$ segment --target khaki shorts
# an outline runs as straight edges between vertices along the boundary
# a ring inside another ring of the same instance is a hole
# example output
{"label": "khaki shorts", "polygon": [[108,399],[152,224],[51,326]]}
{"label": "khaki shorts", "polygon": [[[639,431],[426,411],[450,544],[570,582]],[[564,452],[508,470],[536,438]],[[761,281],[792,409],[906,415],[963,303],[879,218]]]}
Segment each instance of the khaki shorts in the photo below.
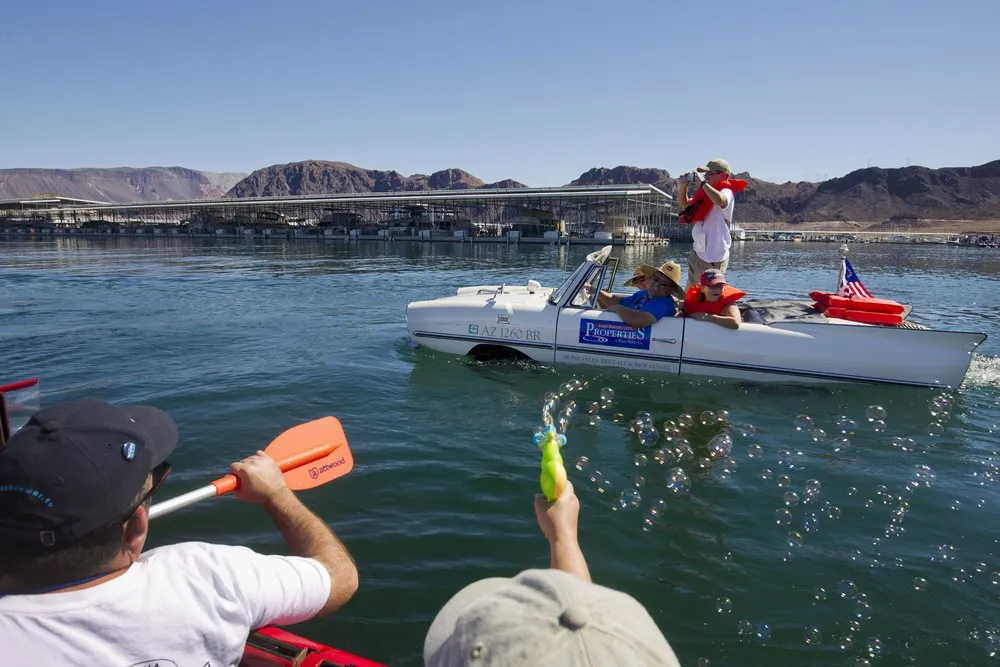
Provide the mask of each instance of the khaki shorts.
{"label": "khaki shorts", "polygon": [[712,263],[707,262],[700,258],[693,249],[688,256],[688,267],[687,288],[693,286],[699,283],[702,273],[711,268],[720,269],[724,274],[728,268],[729,260],[728,256],[724,261]]}

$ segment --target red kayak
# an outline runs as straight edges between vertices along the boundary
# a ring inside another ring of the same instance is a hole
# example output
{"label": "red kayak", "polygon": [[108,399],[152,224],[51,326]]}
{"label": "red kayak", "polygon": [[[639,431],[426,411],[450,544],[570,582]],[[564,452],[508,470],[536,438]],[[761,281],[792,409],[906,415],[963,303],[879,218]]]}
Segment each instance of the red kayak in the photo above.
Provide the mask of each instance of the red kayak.
{"label": "red kayak", "polygon": [[[247,640],[240,666],[245,667],[387,667],[382,664],[307,639],[275,627],[266,627],[252,633]],[[28,420],[40,407],[40,388],[37,378],[0,386],[0,446]]]}
{"label": "red kayak", "polygon": [[279,666],[298,667],[386,667],[385,665],[312,641],[274,627],[267,627],[253,633],[248,639],[243,657],[240,663],[240,667],[275,667]]}

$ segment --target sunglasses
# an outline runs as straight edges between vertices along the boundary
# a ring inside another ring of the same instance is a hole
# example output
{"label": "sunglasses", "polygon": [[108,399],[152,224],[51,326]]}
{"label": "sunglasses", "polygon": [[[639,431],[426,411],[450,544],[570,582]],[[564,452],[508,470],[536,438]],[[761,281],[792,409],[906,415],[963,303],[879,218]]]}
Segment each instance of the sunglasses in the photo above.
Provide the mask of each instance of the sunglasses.
{"label": "sunglasses", "polygon": [[168,476],[171,470],[171,465],[165,461],[155,467],[151,470],[152,482],[150,490],[145,494],[139,502],[127,515],[124,520],[127,521],[133,516],[139,507],[143,505],[153,497],[159,490]]}

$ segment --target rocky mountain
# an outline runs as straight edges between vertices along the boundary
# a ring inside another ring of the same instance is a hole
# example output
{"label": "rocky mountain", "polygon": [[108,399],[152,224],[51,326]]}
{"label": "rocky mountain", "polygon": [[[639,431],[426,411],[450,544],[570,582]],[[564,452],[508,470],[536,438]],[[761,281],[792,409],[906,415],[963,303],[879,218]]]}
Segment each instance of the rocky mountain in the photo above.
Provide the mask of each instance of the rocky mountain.
{"label": "rocky mountain", "polygon": [[222,197],[247,174],[239,173],[222,173],[204,172],[181,167],[158,167],[136,168],[115,168],[45,169],[0,169],[0,199],[26,198],[46,194],[56,194],[60,196],[117,203]]}
{"label": "rocky mountain", "polygon": [[274,165],[255,171],[234,186],[226,196],[238,198],[322,194],[345,192],[385,192],[474,189],[487,187],[512,188],[527,187],[511,179],[489,184],[460,169],[448,169],[435,172],[429,175],[419,174],[405,176],[396,171],[385,171],[366,169],[343,162],[310,160],[301,162]]}
{"label": "rocky mountain", "polygon": [[[528,187],[510,179],[488,184],[461,169],[447,169],[428,174],[403,175],[398,172],[367,169],[346,163],[311,160],[265,167],[248,174],[202,172],[181,167],[52,169],[0,169],[0,199],[21,198],[47,194],[110,202],[156,201],[227,196],[233,198],[325,194],[341,192],[385,192]],[[1000,220],[1000,159],[980,166],[933,169],[918,166],[890,169],[870,167],[822,182],[774,183],[754,178],[746,172],[735,176],[749,180],[749,187],[739,196],[736,220],[743,223],[845,221],[871,223],[904,220]],[[664,169],[621,165],[613,168],[598,167],[588,170],[568,185],[593,185],[649,183],[676,197],[678,181]]]}
{"label": "rocky mountain", "polygon": [[[933,169],[918,166],[890,169],[873,167],[854,171],[844,176],[821,182],[775,183],[753,178],[747,173],[733,175],[749,181],[747,189],[739,195],[736,217],[741,222],[790,222],[837,221],[877,222],[912,219],[967,220],[1000,220],[1000,159],[980,166]],[[598,168],[587,171],[570,185],[650,183],[676,196],[678,181],[661,169],[620,166],[612,169]]]}

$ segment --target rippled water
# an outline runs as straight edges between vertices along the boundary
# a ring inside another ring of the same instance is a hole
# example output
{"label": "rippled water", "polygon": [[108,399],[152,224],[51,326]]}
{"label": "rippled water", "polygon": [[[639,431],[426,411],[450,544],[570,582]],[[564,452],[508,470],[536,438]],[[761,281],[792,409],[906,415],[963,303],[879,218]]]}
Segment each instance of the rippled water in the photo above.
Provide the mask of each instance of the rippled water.
{"label": "rippled water", "polygon": [[[412,349],[406,345],[404,309],[409,300],[452,293],[458,285],[534,279],[552,285],[579,263],[587,248],[425,244],[336,244],[62,239],[35,243],[0,243],[0,380],[41,376],[47,403],[95,393],[113,401],[150,401],[172,412],[183,435],[163,497],[202,485],[294,423],[330,413],[342,419],[357,464],[350,476],[301,496],[336,529],[360,565],[362,589],[340,615],[300,625],[299,632],[394,665],[419,665],[424,631],[451,593],[477,578],[546,565],[548,551],[532,517],[540,457],[532,442],[545,393],[571,389],[559,402],[577,401],[564,456],[582,501],[581,540],[596,581],[630,592],[648,607],[685,664],[742,665],[985,664],[1000,647],[1000,569],[995,525],[1000,502],[996,438],[1000,425],[1000,250],[975,248],[856,245],[851,262],[874,294],[912,303],[917,323],[989,333],[963,387],[946,394],[909,388],[755,386],[736,382],[471,362]],[[836,285],[837,245],[750,243],[736,247],[729,278],[752,295],[797,297]],[[153,544],[198,538],[281,550],[280,537],[258,509],[224,498],[157,520]],[[689,245],[622,251],[623,267],[685,258]],[[600,407],[602,387],[613,390],[612,404]]]}

